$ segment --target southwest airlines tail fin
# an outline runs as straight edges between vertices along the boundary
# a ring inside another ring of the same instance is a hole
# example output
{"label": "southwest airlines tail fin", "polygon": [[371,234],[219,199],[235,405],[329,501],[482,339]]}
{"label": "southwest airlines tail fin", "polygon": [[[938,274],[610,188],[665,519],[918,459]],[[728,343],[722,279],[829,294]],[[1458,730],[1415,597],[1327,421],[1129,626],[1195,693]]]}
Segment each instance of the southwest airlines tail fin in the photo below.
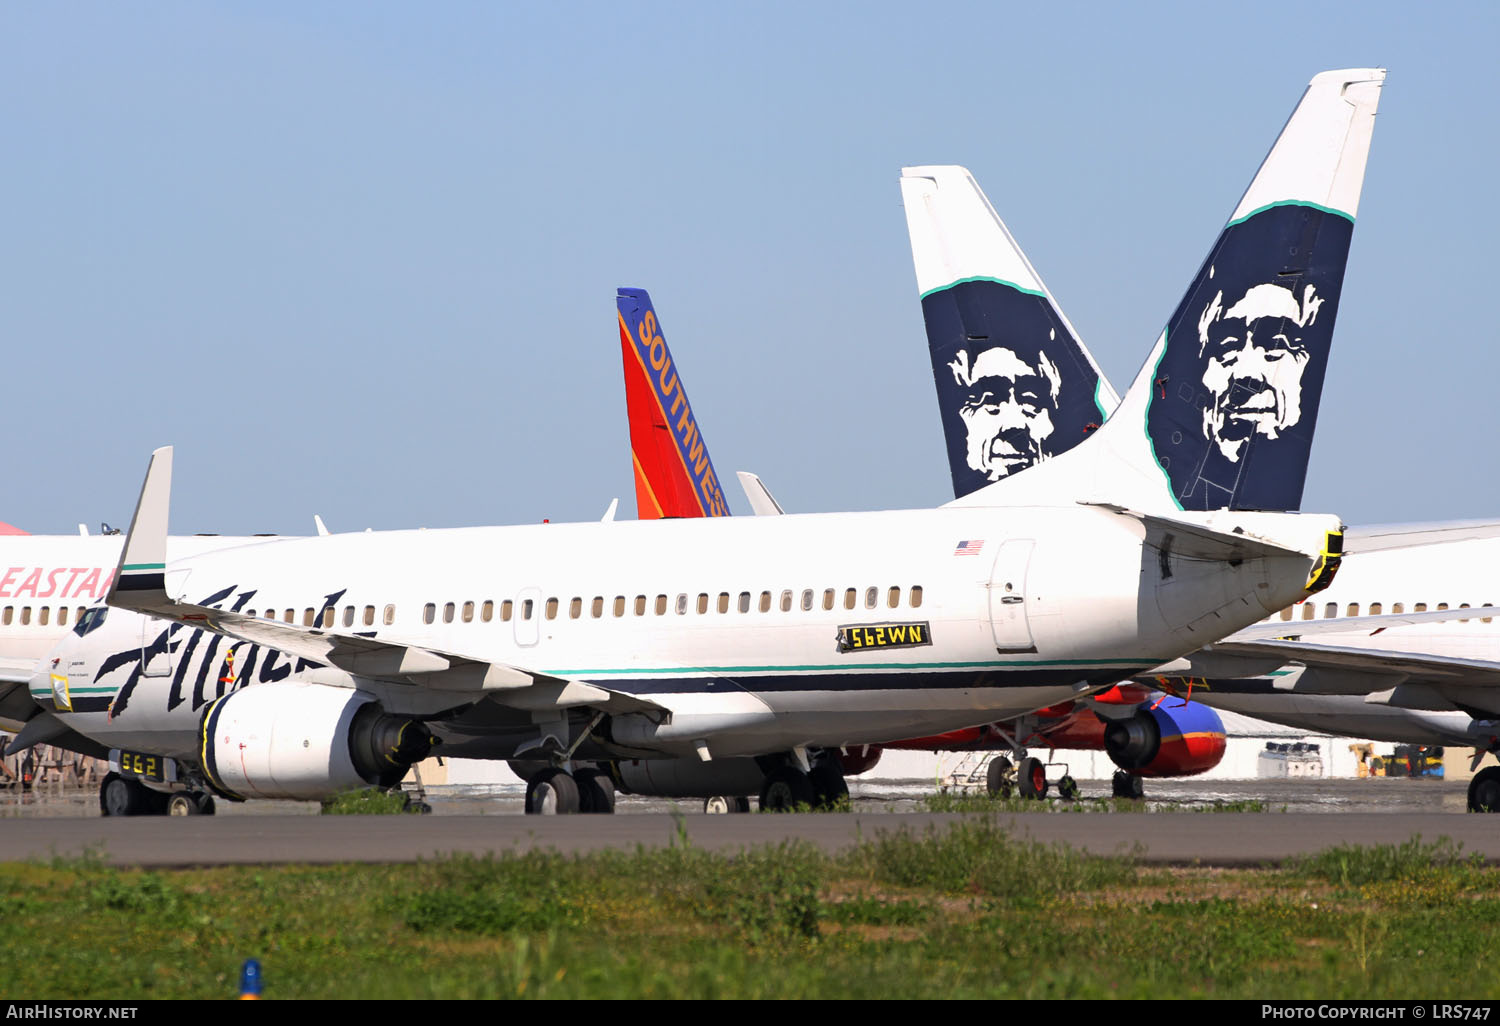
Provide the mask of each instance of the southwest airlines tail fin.
{"label": "southwest airlines tail fin", "polygon": [[[1321,73],[1313,79],[1115,413],[1087,444],[1015,481],[1015,489],[1058,498],[1086,495],[1144,510],[1294,510],[1299,508],[1348,252],[1384,73],[1383,69],[1356,69]],[[977,492],[970,502],[992,501]],[[1007,487],[1007,502],[1020,497]]]}
{"label": "southwest airlines tail fin", "polygon": [[720,483],[646,290],[620,287],[617,301],[631,444],[634,466],[638,518],[645,519],[676,517],[728,516],[730,512]]}
{"label": "southwest airlines tail fin", "polygon": [[903,168],[901,186],[955,495],[959,498],[1069,449],[1102,424],[1119,400],[969,171],[956,165]]}

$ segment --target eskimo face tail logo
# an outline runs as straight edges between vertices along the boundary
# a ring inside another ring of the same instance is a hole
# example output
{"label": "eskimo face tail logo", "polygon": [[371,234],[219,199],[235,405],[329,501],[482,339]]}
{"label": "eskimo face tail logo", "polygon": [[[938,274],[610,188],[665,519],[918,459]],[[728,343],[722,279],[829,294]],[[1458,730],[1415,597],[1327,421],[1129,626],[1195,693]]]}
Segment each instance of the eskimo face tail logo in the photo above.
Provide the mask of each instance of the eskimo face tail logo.
{"label": "eskimo face tail logo", "polygon": [[1273,440],[1300,421],[1303,372],[1312,356],[1306,340],[1324,300],[1316,295],[1316,285],[1305,285],[1300,299],[1289,289],[1270,283],[1254,284],[1226,310],[1223,291],[1218,291],[1198,318],[1199,356],[1206,359],[1203,379],[1210,400],[1203,412],[1203,434],[1229,462],[1238,462],[1250,437],[1257,434]]}
{"label": "eskimo face tail logo", "polygon": [[1345,215],[1313,206],[1291,203],[1265,208],[1226,228],[1211,256],[1168,323],[1165,349],[1154,375],[1146,428],[1158,463],[1167,476],[1176,502],[1187,510],[1234,509],[1296,510],[1300,505],[1353,224]]}
{"label": "eskimo face tail logo", "polygon": [[925,294],[922,302],[956,498],[1067,451],[1103,421],[1097,402],[1098,375],[1046,296],[995,280],[973,279]]}

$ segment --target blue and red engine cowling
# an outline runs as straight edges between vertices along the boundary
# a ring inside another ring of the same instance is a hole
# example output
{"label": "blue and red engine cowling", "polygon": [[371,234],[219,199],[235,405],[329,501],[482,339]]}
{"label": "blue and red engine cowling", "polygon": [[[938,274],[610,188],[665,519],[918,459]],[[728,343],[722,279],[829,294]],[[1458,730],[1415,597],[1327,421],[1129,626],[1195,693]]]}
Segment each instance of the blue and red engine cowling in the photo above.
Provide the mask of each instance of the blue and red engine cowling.
{"label": "blue and red engine cowling", "polygon": [[[1044,745],[1053,749],[1104,750],[1120,769],[1145,777],[1175,777],[1196,775],[1210,770],[1221,761],[1227,744],[1222,719],[1209,707],[1133,685],[1121,685],[1095,697],[1094,702],[1119,710],[1102,717],[1079,702],[1043,709],[1034,714],[1035,727],[1016,739],[1026,746]],[[1017,724],[1007,723],[965,729],[934,736],[886,744],[887,748],[925,750],[986,750],[1010,747],[998,727],[1014,736]]]}

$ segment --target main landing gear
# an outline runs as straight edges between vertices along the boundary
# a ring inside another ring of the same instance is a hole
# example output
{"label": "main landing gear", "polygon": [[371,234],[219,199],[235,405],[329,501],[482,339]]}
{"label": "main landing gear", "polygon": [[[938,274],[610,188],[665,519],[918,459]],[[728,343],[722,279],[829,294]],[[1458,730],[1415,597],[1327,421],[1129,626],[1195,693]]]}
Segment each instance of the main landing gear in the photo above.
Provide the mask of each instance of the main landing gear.
{"label": "main landing gear", "polygon": [[[989,794],[996,797],[1009,798],[1014,794],[1027,799],[1043,799],[1048,793],[1047,763],[1041,759],[1029,756],[1021,756],[1019,764],[1013,764],[1010,758],[1004,755],[996,755],[990,760],[986,770],[986,786]],[[1065,772],[1056,782],[1057,794],[1064,800],[1072,801],[1079,797],[1080,790],[1074,778]]]}
{"label": "main landing gear", "polygon": [[810,769],[804,772],[796,758],[792,758],[771,770],[767,775],[760,794],[759,804],[761,811],[788,812],[803,809],[834,809],[847,805],[849,793],[842,767],[835,751],[814,756]]}
{"label": "main landing gear", "polygon": [[583,813],[592,814],[612,814],[615,810],[616,791],[613,781],[606,772],[594,767],[582,767],[571,771],[564,766],[549,766],[528,777],[524,811],[528,814],[550,815]]}
{"label": "main landing gear", "polygon": [[215,811],[214,798],[208,792],[193,790],[182,790],[167,792],[153,790],[138,780],[111,771],[104,777],[100,787],[100,813],[105,816],[169,815],[175,816],[198,815],[213,815]]}
{"label": "main landing gear", "polygon": [[1470,782],[1467,795],[1468,808],[1469,812],[1500,812],[1500,767],[1492,766],[1477,773]]}
{"label": "main landing gear", "polygon": [[1144,798],[1144,781],[1141,776],[1122,770],[1117,770],[1112,776],[1112,797],[1137,800]]}

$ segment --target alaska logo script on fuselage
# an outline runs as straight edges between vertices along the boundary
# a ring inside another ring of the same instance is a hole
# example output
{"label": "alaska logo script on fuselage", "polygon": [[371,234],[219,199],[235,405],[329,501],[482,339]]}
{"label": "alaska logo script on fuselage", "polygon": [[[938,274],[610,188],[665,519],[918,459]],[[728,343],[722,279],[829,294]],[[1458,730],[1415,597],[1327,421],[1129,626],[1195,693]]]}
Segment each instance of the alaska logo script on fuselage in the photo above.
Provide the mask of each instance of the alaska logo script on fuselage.
{"label": "alaska logo script on fuselage", "polygon": [[910,623],[888,623],[844,625],[838,628],[837,641],[838,651],[842,653],[867,650],[927,646],[932,644],[929,621]]}

